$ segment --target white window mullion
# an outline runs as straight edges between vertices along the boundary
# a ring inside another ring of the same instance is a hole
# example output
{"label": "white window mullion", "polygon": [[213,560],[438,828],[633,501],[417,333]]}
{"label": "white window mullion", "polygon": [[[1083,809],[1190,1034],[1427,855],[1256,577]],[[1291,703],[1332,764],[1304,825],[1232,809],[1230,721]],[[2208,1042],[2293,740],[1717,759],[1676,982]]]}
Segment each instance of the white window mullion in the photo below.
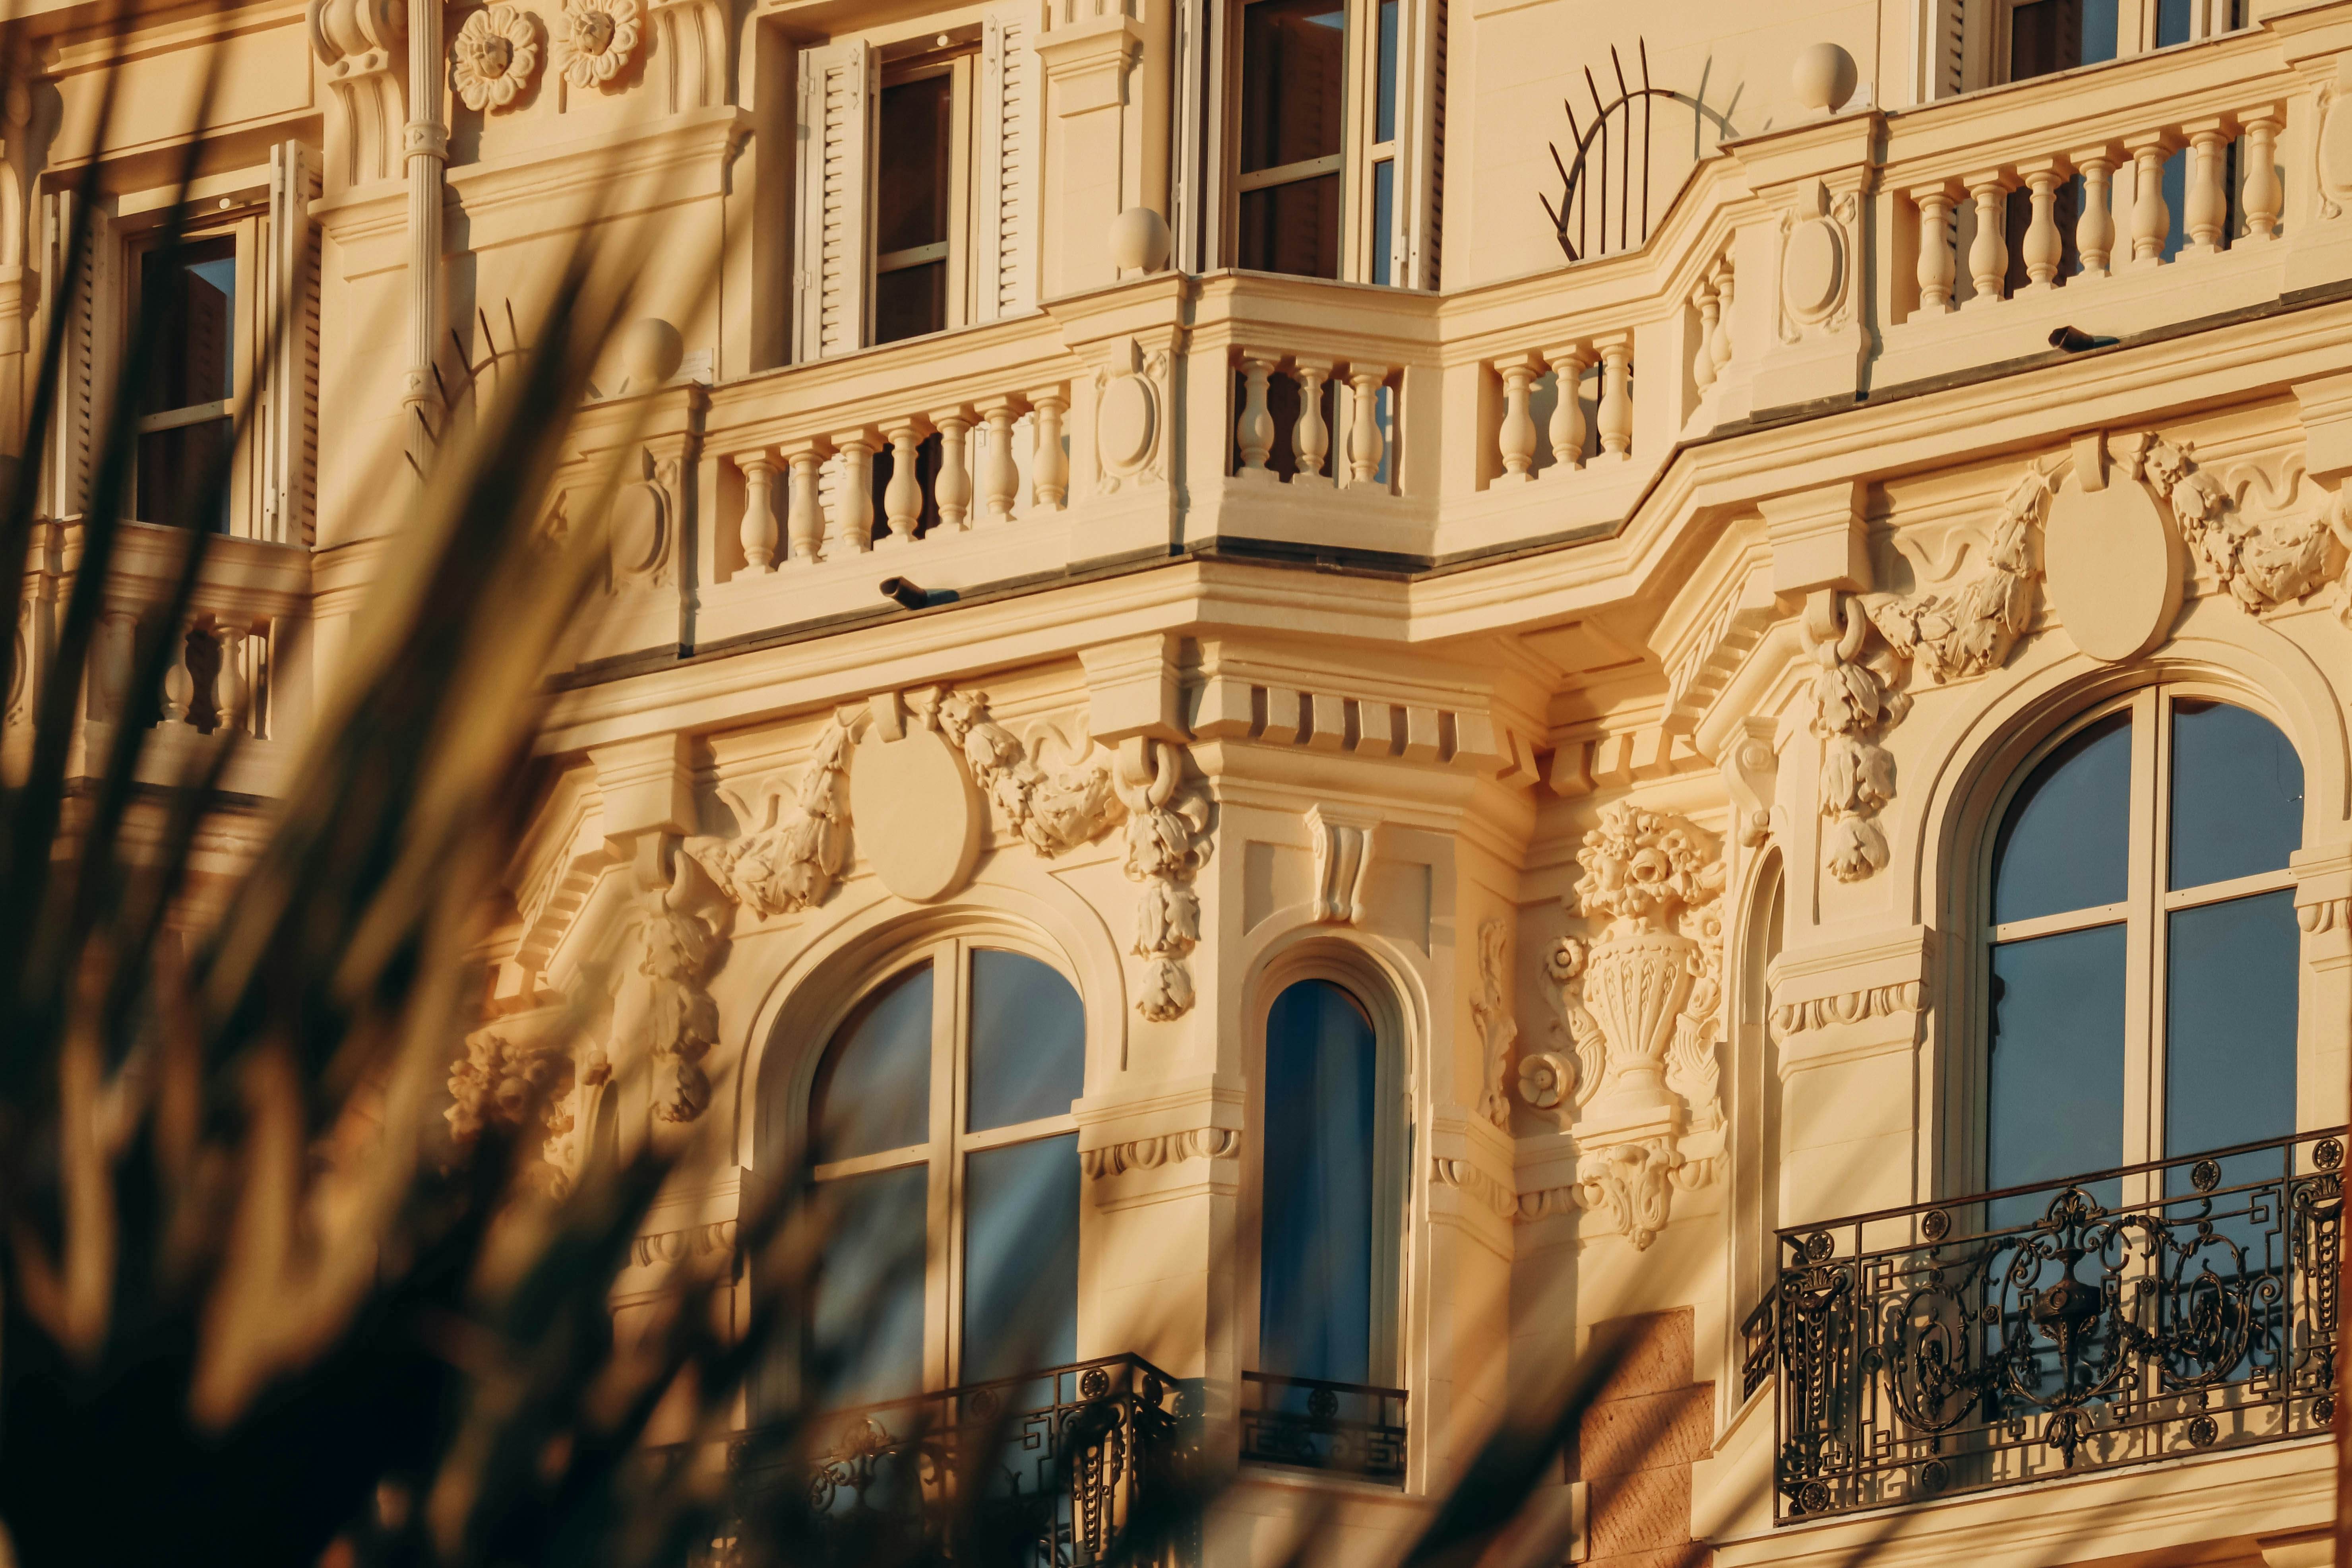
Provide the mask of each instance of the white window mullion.
{"label": "white window mullion", "polygon": [[[2130,910],[2126,935],[2125,1045],[2125,1138],[2121,1158],[2126,1165],[2155,1158],[2162,1152],[2163,1107],[2161,1054],[2164,963],[2161,900],[2162,842],[2167,816],[2162,768],[2168,754],[2162,704],[2156,688],[2147,688],[2132,700],[2132,750],[2126,903]],[[2146,1191],[2124,1194],[2126,1203],[2152,1200],[2160,1183],[2148,1177]]]}

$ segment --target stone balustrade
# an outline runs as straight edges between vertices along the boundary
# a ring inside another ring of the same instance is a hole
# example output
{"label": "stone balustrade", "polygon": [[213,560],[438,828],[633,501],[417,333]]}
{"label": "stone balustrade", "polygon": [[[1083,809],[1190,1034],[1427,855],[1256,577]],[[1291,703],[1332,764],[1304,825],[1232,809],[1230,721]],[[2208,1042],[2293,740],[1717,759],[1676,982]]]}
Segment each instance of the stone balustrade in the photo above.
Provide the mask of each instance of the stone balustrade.
{"label": "stone balustrade", "polygon": [[[1399,366],[1367,360],[1252,346],[1234,351],[1242,387],[1234,427],[1234,477],[1246,480],[1286,483],[1299,487],[1385,491],[1394,489],[1389,434],[1396,423]],[[1290,395],[1277,398],[1277,387],[1286,382]],[[1276,403],[1283,405],[1278,429]]]}

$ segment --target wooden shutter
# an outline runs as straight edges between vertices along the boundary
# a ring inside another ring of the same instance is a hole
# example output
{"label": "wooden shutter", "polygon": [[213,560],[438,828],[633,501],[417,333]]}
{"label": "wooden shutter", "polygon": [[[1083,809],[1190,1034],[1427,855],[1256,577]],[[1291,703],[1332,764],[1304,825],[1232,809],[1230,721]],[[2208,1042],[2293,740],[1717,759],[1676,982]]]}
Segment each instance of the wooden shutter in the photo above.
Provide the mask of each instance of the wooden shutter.
{"label": "wooden shutter", "polygon": [[263,345],[270,358],[265,372],[260,444],[264,479],[261,536],[278,542],[310,542],[315,526],[310,501],[314,493],[318,371],[318,233],[308,214],[319,190],[316,163],[299,141],[288,141],[271,149]]}
{"label": "wooden shutter", "polygon": [[1447,53],[1447,0],[1420,0],[1404,7],[1409,59],[1407,80],[1401,85],[1397,216],[1400,233],[1391,242],[1404,261],[1396,279],[1402,286],[1433,289],[1440,288]]}
{"label": "wooden shutter", "polygon": [[103,418],[103,384],[108,362],[107,335],[114,311],[107,294],[114,278],[111,229],[103,212],[90,212],[75,279],[68,279],[67,263],[76,212],[76,193],[59,190],[44,195],[43,331],[57,310],[70,312],[63,338],[57,409],[48,440],[48,473],[45,497],[48,514],[58,518],[80,514],[88,505],[92,445]]}
{"label": "wooden shutter", "polygon": [[974,238],[978,321],[990,321],[1025,313],[1037,307],[1039,153],[1043,143],[1038,114],[1043,75],[1034,49],[1036,12],[1034,5],[997,5],[984,16],[979,93],[978,200]]}
{"label": "wooden shutter", "polygon": [[873,124],[876,95],[873,56],[864,41],[805,49],[800,55],[798,225],[795,260],[797,298],[795,358],[804,361],[852,352],[864,344],[871,262],[869,240]]}

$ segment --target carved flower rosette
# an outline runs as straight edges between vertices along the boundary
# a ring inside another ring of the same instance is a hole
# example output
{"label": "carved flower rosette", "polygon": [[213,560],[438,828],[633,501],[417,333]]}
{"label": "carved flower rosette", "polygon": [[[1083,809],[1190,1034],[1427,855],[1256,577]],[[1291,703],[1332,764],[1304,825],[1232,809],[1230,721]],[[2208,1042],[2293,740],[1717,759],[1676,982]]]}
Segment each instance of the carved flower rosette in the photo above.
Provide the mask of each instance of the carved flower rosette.
{"label": "carved flower rosette", "polygon": [[540,45],[532,18],[514,5],[498,3],[471,14],[463,25],[452,45],[452,86],[467,109],[481,111],[508,108],[527,89],[538,67]]}
{"label": "carved flower rosette", "polygon": [[610,82],[625,68],[637,48],[642,25],[639,0],[567,0],[553,29],[553,62],[567,82],[584,89]]}

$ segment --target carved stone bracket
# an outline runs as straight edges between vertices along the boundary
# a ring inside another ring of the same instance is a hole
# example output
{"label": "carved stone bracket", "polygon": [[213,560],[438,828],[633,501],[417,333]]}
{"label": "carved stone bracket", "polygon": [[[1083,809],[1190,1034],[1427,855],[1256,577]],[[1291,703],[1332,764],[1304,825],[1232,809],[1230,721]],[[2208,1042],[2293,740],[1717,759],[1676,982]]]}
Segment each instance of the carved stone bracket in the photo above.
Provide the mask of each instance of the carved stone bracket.
{"label": "carved stone bracket", "polygon": [[395,57],[406,37],[406,9],[401,0],[310,0],[308,16],[311,42],[344,123],[346,152],[340,184],[349,187],[393,178],[402,173],[401,148],[406,112],[402,83],[395,70]]}
{"label": "carved stone bracket", "polygon": [[1308,808],[1306,820],[1312,846],[1316,884],[1315,918],[1318,921],[1361,924],[1367,913],[1365,895],[1374,855],[1378,817],[1350,813],[1318,804]]}
{"label": "carved stone bracket", "polygon": [[1232,1160],[1239,1158],[1242,1134],[1234,1129],[1208,1127],[1137,1140],[1080,1152],[1082,1170],[1090,1179],[1118,1175],[1132,1169],[1154,1169],[1189,1160]]}
{"label": "carved stone bracket", "polygon": [[1182,1016],[1193,1004],[1193,987],[1184,958],[1199,942],[1199,904],[1192,879],[1209,858],[1208,802],[1200,793],[1182,789],[1181,754],[1165,742],[1138,737],[1122,742],[1113,773],[1114,788],[1128,810],[1126,875],[1142,886],[1131,952],[1146,961],[1147,973],[1135,1005],[1147,1019],[1166,1023]]}

